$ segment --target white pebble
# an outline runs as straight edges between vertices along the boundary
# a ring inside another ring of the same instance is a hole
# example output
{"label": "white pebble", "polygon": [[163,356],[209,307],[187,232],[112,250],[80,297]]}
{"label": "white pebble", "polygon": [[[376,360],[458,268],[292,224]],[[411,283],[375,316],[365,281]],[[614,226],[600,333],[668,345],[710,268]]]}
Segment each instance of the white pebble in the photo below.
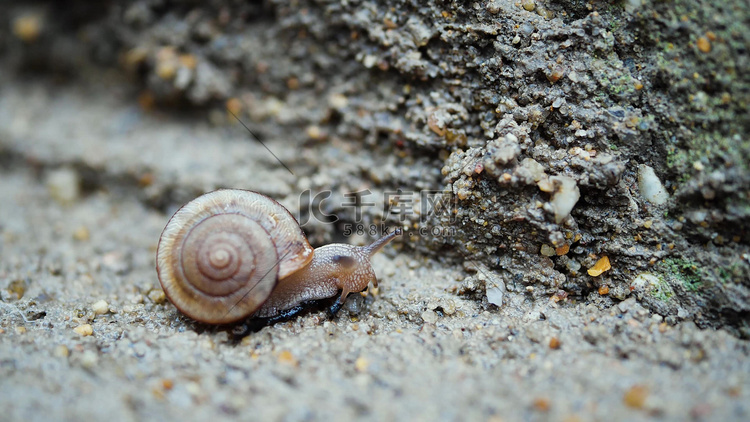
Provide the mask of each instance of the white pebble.
{"label": "white pebble", "polygon": [[101,315],[105,314],[109,312],[109,307],[108,303],[104,300],[100,300],[92,304],[91,308],[95,315]]}
{"label": "white pebble", "polygon": [[559,224],[569,215],[580,197],[580,192],[575,180],[566,176],[551,176],[549,180],[558,185],[558,186],[551,199],[551,203],[554,207],[555,217],[555,222]]}
{"label": "white pebble", "polygon": [[76,333],[82,336],[89,336],[93,334],[93,329],[91,325],[89,324],[83,324],[78,326],[73,329]]}
{"label": "white pebble", "polygon": [[377,62],[377,57],[373,55],[366,55],[363,60],[363,63],[366,68],[372,68]]}
{"label": "white pebble", "polygon": [[529,171],[532,177],[535,182],[539,182],[545,175],[544,167],[532,158],[526,158],[521,162],[521,166]]}
{"label": "white pebble", "polygon": [[425,321],[423,322],[433,324],[438,321],[437,320],[437,315],[434,311],[430,310],[427,310],[421,314],[421,318]]}
{"label": "white pebble", "polygon": [[541,246],[540,253],[543,255],[549,257],[554,256],[556,253],[555,249],[548,245],[544,244]]}
{"label": "white pebble", "polygon": [[96,366],[98,362],[98,358],[97,353],[91,350],[85,350],[81,356],[80,360],[81,366],[85,368],[90,369]]}
{"label": "white pebble", "polygon": [[651,167],[646,165],[638,165],[638,181],[639,191],[642,197],[649,202],[656,205],[664,204],[669,198],[669,194],[663,186],[660,180]]}
{"label": "white pebble", "polygon": [[488,284],[486,289],[486,293],[488,302],[497,306],[502,307],[504,295],[506,290],[504,282],[502,280],[496,279],[493,284]]}
{"label": "white pebble", "polygon": [[78,198],[80,194],[80,184],[77,172],[70,168],[62,168],[57,170],[51,171],[47,174],[46,180],[46,184],[52,198],[63,204],[69,204],[75,202]]}

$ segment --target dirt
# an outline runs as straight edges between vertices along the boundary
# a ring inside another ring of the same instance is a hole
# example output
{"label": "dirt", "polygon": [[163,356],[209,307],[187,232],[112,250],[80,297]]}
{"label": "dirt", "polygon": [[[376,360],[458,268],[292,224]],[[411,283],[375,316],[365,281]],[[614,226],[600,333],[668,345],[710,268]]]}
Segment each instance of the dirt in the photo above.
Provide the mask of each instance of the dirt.
{"label": "dirt", "polygon": [[[484,2],[467,5],[387,3],[214,2],[49,3],[0,6],[0,258],[0,402],[9,420],[178,419],[346,420],[746,420],[750,415],[748,337],[750,148],[748,144],[747,5],[739,1],[707,6],[692,2],[624,2],[611,6],[582,2]],[[277,199],[297,216],[314,247],[331,242],[367,244],[386,227],[405,226],[407,234],[374,257],[380,288],[352,296],[336,318],[329,320],[323,306],[239,338],[235,327],[203,325],[180,314],[163,296],[154,267],[156,244],[169,215],[191,198],[220,187],[252,189]],[[263,142],[248,133],[226,109],[234,112]]]}

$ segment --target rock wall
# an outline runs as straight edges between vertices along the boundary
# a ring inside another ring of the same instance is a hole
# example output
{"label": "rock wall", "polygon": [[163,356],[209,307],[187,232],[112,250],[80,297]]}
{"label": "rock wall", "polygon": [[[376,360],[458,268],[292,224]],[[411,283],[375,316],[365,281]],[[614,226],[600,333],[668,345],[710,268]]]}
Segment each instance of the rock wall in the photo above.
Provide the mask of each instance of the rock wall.
{"label": "rock wall", "polygon": [[[672,319],[693,319],[701,325],[728,325],[743,335],[750,335],[750,170],[748,49],[750,42],[748,5],[742,0],[708,4],[692,1],[539,1],[421,2],[417,1],[283,2],[141,0],[129,2],[38,2],[0,5],[0,48],[5,68],[22,77],[32,72],[50,74],[68,83],[116,72],[137,92],[133,99],[143,110],[194,113],[218,126],[235,123],[227,108],[284,151],[280,156],[293,175],[280,192],[333,191],[322,212],[339,216],[335,225],[313,220],[306,229],[314,242],[343,236],[350,224],[402,224],[412,230],[404,250],[449,262],[464,262],[468,271],[479,271],[456,293],[484,295],[486,289],[504,288],[540,300],[584,301],[605,307],[634,295],[651,310]],[[150,184],[142,199],[165,210],[225,181],[203,183],[166,179]],[[341,205],[346,193],[369,191],[374,205],[358,211]],[[23,148],[4,144],[3,157],[24,158]],[[437,192],[439,209],[419,192]],[[267,166],[285,172],[269,155]],[[396,213],[391,203],[411,204]],[[127,183],[138,184],[138,178],[125,174]],[[94,166],[91,178],[103,175]]]}

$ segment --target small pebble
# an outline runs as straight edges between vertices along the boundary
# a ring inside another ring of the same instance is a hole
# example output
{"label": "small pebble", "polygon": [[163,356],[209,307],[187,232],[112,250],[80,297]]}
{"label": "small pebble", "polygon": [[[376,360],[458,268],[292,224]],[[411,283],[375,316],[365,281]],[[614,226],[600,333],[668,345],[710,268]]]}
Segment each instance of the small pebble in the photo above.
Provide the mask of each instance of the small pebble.
{"label": "small pebble", "polygon": [[141,304],[144,302],[144,298],[142,294],[136,293],[129,297],[130,302],[133,304]]}
{"label": "small pebble", "polygon": [[570,213],[579,199],[580,199],[580,191],[575,180],[575,179],[565,176],[552,176],[548,179],[556,188],[550,202],[554,206],[555,220],[555,224],[560,224]]}
{"label": "small pebble", "polygon": [[355,364],[355,369],[359,372],[365,372],[367,369],[369,365],[369,361],[364,357],[360,357],[356,359]]}
{"label": "small pebble", "polygon": [[377,56],[371,55],[365,55],[363,60],[362,62],[365,67],[369,69],[373,67],[377,62]]}
{"label": "small pebble", "polygon": [[581,265],[577,260],[571,259],[565,264],[569,271],[574,274],[577,274],[581,267]]}
{"label": "small pebble", "polygon": [[505,285],[502,280],[496,280],[496,284],[492,286],[487,286],[486,291],[487,298],[489,303],[493,304],[499,307],[503,306],[503,298],[506,291]]}
{"label": "small pebble", "polygon": [[436,313],[431,310],[429,310],[422,313],[421,316],[425,323],[429,323],[432,324],[436,323],[438,318]]}
{"label": "small pebble", "polygon": [[700,51],[704,53],[709,53],[711,50],[711,44],[709,40],[705,37],[699,37],[697,41],[697,46]]}
{"label": "small pebble", "polygon": [[36,14],[26,14],[20,16],[13,20],[12,27],[13,34],[24,42],[32,42],[39,38],[42,27],[42,20],[40,15]]}
{"label": "small pebble", "polygon": [[242,105],[241,101],[237,98],[231,98],[227,100],[225,105],[227,110],[235,115],[239,115],[242,109]]}
{"label": "small pebble", "polygon": [[536,398],[534,401],[534,406],[538,411],[545,412],[549,411],[551,406],[550,403],[549,399],[545,398]]}
{"label": "small pebble", "polygon": [[442,306],[443,310],[446,315],[453,315],[456,311],[456,305],[454,301],[452,300],[447,300]]}
{"label": "small pebble", "polygon": [[145,172],[138,177],[138,182],[139,186],[143,187],[147,187],[152,185],[154,183],[155,179],[154,174],[151,172]]}
{"label": "small pebble", "polygon": [[329,98],[329,104],[332,108],[337,109],[341,109],[345,108],[348,104],[348,98],[342,94],[332,94]]}
{"label": "small pebble", "polygon": [[80,184],[78,175],[75,170],[68,168],[62,168],[57,170],[51,171],[47,174],[46,183],[48,190],[53,199],[62,204],[69,204],[74,202],[79,198],[80,192]]}
{"label": "small pebble", "polygon": [[15,332],[18,334],[25,334],[27,331],[26,327],[22,326],[18,326],[15,328]]}
{"label": "small pebble", "polygon": [[101,261],[103,266],[112,271],[118,274],[124,274],[131,270],[131,265],[127,256],[123,252],[119,251],[113,251],[107,253],[102,256]]}
{"label": "small pebble", "polygon": [[197,382],[193,381],[192,382],[188,382],[185,386],[186,391],[190,394],[195,397],[199,396],[203,393],[201,386]]}
{"label": "small pebble", "polygon": [[560,340],[556,337],[552,337],[549,342],[549,348],[555,350],[560,348],[561,344]]}
{"label": "small pebble", "polygon": [[589,268],[587,272],[590,276],[595,277],[601,275],[602,273],[611,269],[610,259],[606,255],[605,257],[600,258],[593,267]]}
{"label": "small pebble", "polygon": [[83,352],[80,360],[81,366],[85,368],[90,369],[96,366],[98,362],[98,357],[96,353],[92,350],[87,350]]}
{"label": "small pebble", "polygon": [[550,246],[546,244],[543,244],[540,249],[540,253],[544,256],[550,257],[555,255],[556,253],[555,249],[554,249]]}
{"label": "small pebble", "polygon": [[306,132],[307,135],[310,139],[318,141],[318,140],[322,140],[325,138],[322,130],[319,126],[315,125],[311,125],[307,127]]}
{"label": "small pebble", "polygon": [[624,394],[623,399],[624,403],[629,407],[637,409],[640,409],[644,407],[646,400],[648,396],[648,387],[641,385],[634,385]]}
{"label": "small pebble", "polygon": [[73,238],[78,241],[85,241],[89,240],[90,236],[90,233],[88,229],[84,226],[79,226],[73,233]]}
{"label": "small pebble", "polygon": [[92,304],[91,308],[95,315],[101,315],[105,314],[109,312],[109,304],[104,300],[100,300]]}
{"label": "small pebble", "polygon": [[168,80],[173,79],[177,71],[175,64],[172,62],[159,62],[156,68],[156,73],[161,79]]}
{"label": "small pebble", "polygon": [[660,180],[651,167],[644,165],[638,165],[638,181],[639,191],[642,197],[653,204],[658,205],[664,204],[669,199],[669,195]]}
{"label": "small pebble", "polygon": [[555,67],[551,72],[546,75],[547,79],[552,83],[554,83],[561,79],[564,75],[564,71],[563,69],[559,67]]}
{"label": "small pebble", "polygon": [[69,355],[69,349],[64,345],[59,345],[55,347],[54,352],[53,351],[54,356],[62,358],[67,358]]}
{"label": "small pebble", "polygon": [[535,1],[533,0],[524,0],[522,3],[523,8],[527,11],[534,11],[536,7]]}
{"label": "small pebble", "polygon": [[170,46],[164,46],[156,54],[156,61],[155,72],[158,77],[165,80],[170,80],[175,77],[179,63],[175,48]]}
{"label": "small pebble", "polygon": [[278,356],[278,361],[281,363],[287,364],[292,366],[296,366],[298,365],[298,361],[296,360],[291,352],[287,350],[283,350]]}
{"label": "small pebble", "polygon": [[151,301],[156,304],[162,304],[166,302],[166,296],[163,290],[159,289],[154,289],[154,290],[149,291],[148,296]]}
{"label": "small pebble", "polygon": [[197,57],[191,54],[183,54],[179,56],[179,61],[180,65],[186,68],[191,70],[196,68],[198,63],[198,61]]}
{"label": "small pebble", "polygon": [[23,279],[16,279],[9,284],[7,288],[8,291],[16,295],[18,299],[23,297],[27,288],[26,283]]}
{"label": "small pebble", "polygon": [[91,325],[89,324],[83,324],[74,328],[74,331],[78,334],[82,336],[89,336],[93,334],[93,329]]}
{"label": "small pebble", "polygon": [[610,289],[609,288],[607,285],[601,285],[598,289],[599,296],[600,295],[606,295],[608,294]]}
{"label": "small pebble", "polygon": [[561,256],[565,255],[569,252],[570,248],[570,245],[568,244],[564,244],[556,249],[555,248],[555,253],[559,256]]}

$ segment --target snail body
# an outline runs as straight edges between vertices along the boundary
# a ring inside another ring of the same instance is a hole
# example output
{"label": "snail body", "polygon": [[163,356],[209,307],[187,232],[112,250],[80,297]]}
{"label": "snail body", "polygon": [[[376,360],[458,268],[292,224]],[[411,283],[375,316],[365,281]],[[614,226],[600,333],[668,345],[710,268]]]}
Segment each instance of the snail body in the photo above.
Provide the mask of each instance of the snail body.
{"label": "snail body", "polygon": [[179,310],[193,319],[210,324],[227,324],[250,317],[271,318],[293,315],[304,303],[333,297],[342,292],[330,310],[333,315],[341,307],[349,293],[363,291],[371,282],[377,287],[377,279],[370,262],[370,257],[402,232],[398,229],[365,247],[331,243],[313,250],[293,216],[276,201],[256,192],[232,189],[222,189],[200,196],[179,209],[169,221],[162,233],[157,250],[157,274],[166,295]]}

